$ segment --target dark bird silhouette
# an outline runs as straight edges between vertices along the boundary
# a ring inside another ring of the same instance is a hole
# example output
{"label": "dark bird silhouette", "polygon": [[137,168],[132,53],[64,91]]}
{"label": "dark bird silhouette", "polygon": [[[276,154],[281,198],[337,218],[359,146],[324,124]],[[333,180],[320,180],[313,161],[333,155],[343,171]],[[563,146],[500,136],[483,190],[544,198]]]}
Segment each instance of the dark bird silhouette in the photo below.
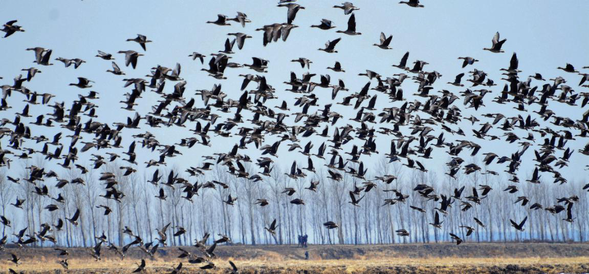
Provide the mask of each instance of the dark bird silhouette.
{"label": "dark bird silhouette", "polygon": [[276,223],[276,219],[274,219],[272,223],[271,222],[270,226],[264,228],[271,234],[274,235],[276,235],[276,230],[278,226]]}
{"label": "dark bird silhouette", "polygon": [[150,39],[149,41],[145,35],[137,34],[137,37],[135,38],[131,38],[126,40],[126,41],[130,41],[138,43],[142,47],[145,52],[146,50],[146,43],[148,43],[152,42]]}
{"label": "dark bird silhouette", "polygon": [[485,50],[492,51],[490,52],[497,53],[501,53],[505,52],[501,49],[503,45],[506,41],[506,39],[500,40],[500,35],[498,31],[494,36],[492,40],[492,46],[489,48],[482,48]]}
{"label": "dark bird silhouette", "polygon": [[525,225],[525,221],[526,222],[528,217],[526,216],[520,223],[516,223],[516,222],[510,219],[511,224],[515,229],[520,231],[524,231],[524,227],[523,226]]}
{"label": "dark bird silhouette", "polygon": [[425,6],[421,4],[420,4],[419,0],[410,0],[408,1],[400,1],[399,4],[405,4],[411,7],[418,8],[422,8]]}

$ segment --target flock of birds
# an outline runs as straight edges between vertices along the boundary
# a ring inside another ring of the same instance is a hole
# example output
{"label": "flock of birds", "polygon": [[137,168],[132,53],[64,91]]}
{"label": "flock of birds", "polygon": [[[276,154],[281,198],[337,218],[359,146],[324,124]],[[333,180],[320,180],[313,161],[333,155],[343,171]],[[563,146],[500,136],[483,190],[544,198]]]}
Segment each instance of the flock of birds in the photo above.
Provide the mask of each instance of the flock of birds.
{"label": "flock of birds", "polygon": [[[25,84],[36,79],[41,67],[48,69],[57,61],[75,69],[91,61],[78,58],[52,58],[52,50],[40,47],[25,49],[33,52],[37,67],[24,68],[11,84],[3,84],[0,112],[10,109],[18,94],[25,98],[26,106],[11,119],[2,116],[0,131],[0,167],[38,155],[67,169],[78,169],[82,174],[91,169],[99,170],[108,163],[120,158],[129,164],[122,167],[125,176],[136,173],[140,164],[135,161],[138,153],[158,151],[158,157],[145,163],[148,170],[155,170],[149,183],[160,187],[157,198],[164,200],[172,187],[181,187],[188,202],[204,188],[228,187],[225,183],[217,181],[189,183],[189,177],[202,175],[217,165],[222,165],[234,176],[260,182],[270,175],[283,143],[288,143],[288,152],[298,151],[308,158],[306,167],[293,162],[287,176],[295,180],[314,173],[317,159],[326,160],[330,180],[341,181],[345,173],[365,182],[349,191],[349,204],[359,206],[365,192],[377,189],[378,181],[388,185],[397,179],[394,173],[367,179],[368,169],[360,158],[377,154],[376,137],[394,136],[386,157],[392,162],[399,161],[409,168],[427,173],[422,159],[430,159],[435,148],[450,156],[448,176],[455,178],[461,171],[465,174],[481,172],[482,167],[474,163],[466,163],[461,154],[478,155],[482,147],[472,140],[447,141],[445,134],[522,144],[520,149],[506,156],[484,151],[484,165],[504,164],[513,184],[504,191],[517,194],[520,179],[517,175],[524,153],[533,147],[536,167],[527,182],[539,184],[543,174],[551,174],[555,183],[565,184],[567,180],[558,170],[567,165],[575,150],[567,146],[567,141],[587,137],[589,130],[589,110],[576,119],[558,114],[549,108],[556,103],[584,109],[589,101],[589,93],[577,93],[561,76],[546,81],[539,72],[528,77],[520,75],[517,54],[513,53],[509,66],[502,69],[506,84],[497,97],[490,99],[491,87],[498,85],[479,68],[469,72],[470,87],[465,87],[463,72],[447,85],[465,89],[457,93],[445,89],[434,95],[432,85],[442,76],[438,71],[426,71],[427,61],[416,60],[410,65],[408,51],[395,66],[400,72],[388,78],[370,69],[359,75],[368,77],[368,83],[357,93],[347,93],[342,99],[339,93],[348,91],[343,80],[333,83],[329,75],[321,75],[318,83],[312,80],[316,75],[308,72],[299,77],[293,72],[285,83],[291,87],[288,91],[301,95],[291,107],[298,107],[295,113],[285,100],[273,109],[266,101],[281,98],[263,74],[268,68],[268,61],[254,56],[252,64],[230,63],[231,55],[243,48],[250,35],[236,31],[225,42],[222,50],[209,56],[196,52],[188,56],[206,65],[202,70],[215,79],[227,79],[224,69],[248,67],[257,74],[243,74],[242,96],[230,99],[219,84],[208,90],[197,90],[201,102],[184,94],[187,81],[181,77],[181,64],[172,68],[156,65],[147,78],[123,78],[124,86],[133,88],[122,103],[125,110],[133,111],[144,92],[150,91],[162,96],[148,114],[136,114],[123,122],[111,124],[100,122],[95,101],[100,94],[94,90],[67,105],[56,101],[57,95],[29,90]],[[458,200],[464,212],[482,201],[493,188],[485,184],[465,191],[465,185],[451,193],[439,193],[431,185],[419,184],[413,191],[439,205],[433,214],[432,226],[440,228],[448,209]],[[188,168],[186,177],[172,172],[165,179],[157,168],[196,145],[210,146],[230,136],[240,136],[240,140],[230,151],[204,156],[204,166]],[[50,195],[46,184],[53,177],[59,190],[68,184],[82,186],[84,179],[65,180],[58,175],[59,171],[29,165],[27,178],[6,178],[14,184],[34,184],[35,194],[44,198],[48,212],[60,210],[67,197]],[[121,248],[109,242],[104,234],[90,252],[97,260],[101,258],[104,244],[123,258],[130,247],[139,247],[152,257],[157,254],[158,247],[166,246],[169,224],[158,230],[158,244],[146,243],[129,229],[123,231],[133,240]],[[293,24],[298,12],[306,8],[293,1],[281,1],[277,6],[287,8],[287,22],[261,26],[263,45],[287,39],[292,30],[304,28]],[[42,224],[39,231],[28,232],[28,227],[15,233],[17,246],[22,247],[41,241],[57,242],[50,232],[63,229],[67,221],[75,230],[80,216],[79,208],[70,218],[56,220],[55,224]],[[112,68],[106,72],[121,76],[125,74],[114,58],[123,55],[126,69],[135,69],[151,42],[144,34],[127,40],[141,46],[142,53],[135,50],[118,51],[118,56],[98,50],[97,59],[111,61]],[[194,245],[201,251],[202,257],[180,248],[182,258],[205,269],[214,268],[215,246],[231,241],[223,234],[210,245],[207,234]],[[133,135],[133,141],[123,142],[127,129],[174,127],[190,127],[192,134],[175,144],[160,143],[149,131]],[[320,94],[313,91],[318,88],[331,89],[331,99],[357,114],[350,119],[360,126],[335,126],[347,116],[331,110],[332,104],[318,105]],[[508,117],[501,113],[491,113],[468,117],[460,115],[464,108],[483,109],[490,100],[498,106],[513,104],[522,115]],[[564,221],[573,222],[572,209],[580,197],[573,196],[560,199],[551,207],[537,203],[531,205],[532,209],[545,209],[555,214],[565,212]],[[105,183],[103,199],[121,201],[126,195],[120,191],[115,173],[101,172],[100,181]],[[356,28],[355,13],[361,9],[350,2],[335,6],[348,16],[347,28],[335,32],[350,36],[362,35]],[[252,23],[245,13],[238,12],[234,18],[222,15],[206,23],[224,26],[236,22],[242,26]],[[570,63],[558,69],[580,78],[579,87],[587,88],[589,74],[579,72]],[[26,30],[13,19],[3,25],[4,39]],[[486,51],[503,54],[505,42],[497,31]],[[64,130],[51,138],[33,134],[37,128],[59,126]],[[409,195],[395,189],[382,189],[395,193],[395,198],[384,200],[385,205],[404,203]],[[412,98],[403,93],[402,83],[412,80],[420,85]],[[380,40],[373,45],[384,50],[391,49],[392,36],[381,33]],[[82,89],[92,88],[93,81],[80,76],[77,81],[69,84]],[[462,120],[480,124],[481,129],[465,132],[458,126]],[[326,42],[322,51],[334,54],[342,37]],[[309,26],[324,31],[336,28],[330,19],[321,19],[320,24]],[[327,138],[313,154],[314,143],[303,141],[312,136]],[[32,108],[51,108],[52,113],[32,117],[28,111]],[[474,217],[474,224],[462,226],[470,237],[476,226],[484,227],[484,223]],[[377,109],[377,94],[392,102],[391,107]],[[262,157],[253,160],[243,152],[253,147],[261,151]],[[251,175],[242,163],[255,161],[260,171]],[[68,268],[68,248],[54,248],[63,257],[62,266]],[[524,231],[527,217],[522,220],[509,220],[516,230]],[[87,168],[75,162],[83,155],[92,159],[93,165]],[[460,57],[463,69],[479,61],[472,57]],[[313,62],[306,58],[291,60],[308,69]],[[275,219],[265,229],[274,236],[279,225]],[[532,104],[541,106],[535,114],[523,114]],[[18,198],[11,206],[21,210],[26,199]],[[270,144],[265,142],[265,135],[280,136],[279,140]],[[414,7],[424,7],[417,0],[399,3]],[[11,228],[11,220],[0,215],[0,224]],[[339,225],[331,220],[323,224],[328,229],[338,229]],[[315,192],[320,182],[311,181],[307,190]],[[270,202],[261,196],[255,204],[266,207]],[[232,206],[238,198],[230,195],[223,202]],[[221,122],[219,113],[232,113],[233,117]],[[577,150],[579,154],[589,155],[589,144]],[[22,261],[12,252],[10,261],[18,266]],[[330,70],[345,73],[339,61]],[[516,200],[526,206],[530,199],[520,195]],[[297,197],[289,203],[303,206],[306,202]],[[141,272],[147,267],[144,259],[134,272]],[[286,188],[284,194],[291,196],[297,192],[294,188]],[[399,228],[398,236],[408,236],[411,232]],[[8,237],[0,239],[0,251],[6,246]],[[465,240],[450,232],[457,245]],[[173,237],[183,235],[187,230],[178,228]],[[171,92],[164,90],[167,83],[175,83]],[[44,145],[41,150],[32,149],[31,143]],[[107,205],[100,205],[107,216],[111,210]],[[354,144],[348,152],[342,152],[348,142]],[[286,117],[295,116],[293,124],[287,124]],[[230,261],[232,273],[239,272],[234,263]],[[171,273],[179,273],[183,268],[181,263]],[[514,129],[523,130],[525,136],[514,133]],[[410,206],[417,211],[426,212],[422,207]],[[491,129],[505,134],[493,136]],[[551,123],[550,127],[540,127],[540,123]],[[493,170],[487,170],[486,174],[497,175]],[[249,90],[253,81],[258,86]],[[247,123],[243,118],[251,113]],[[409,128],[410,134],[402,133]]]}

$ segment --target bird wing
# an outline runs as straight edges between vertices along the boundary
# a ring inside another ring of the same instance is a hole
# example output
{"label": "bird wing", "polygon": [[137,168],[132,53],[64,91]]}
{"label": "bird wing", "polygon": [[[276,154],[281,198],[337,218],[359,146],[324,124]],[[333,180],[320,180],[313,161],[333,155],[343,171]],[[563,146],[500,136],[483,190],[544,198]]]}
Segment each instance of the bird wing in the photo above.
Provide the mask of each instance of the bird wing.
{"label": "bird wing", "polygon": [[499,42],[500,36],[499,32],[496,32],[496,33],[493,38],[492,41],[493,44],[497,44]]}
{"label": "bird wing", "polygon": [[230,260],[229,259],[229,264],[230,264],[233,270],[233,271],[237,271],[238,269],[234,263]]}
{"label": "bird wing", "polygon": [[349,19],[348,22],[348,31],[350,31],[355,32],[356,28],[355,14],[352,14]]}
{"label": "bird wing", "polygon": [[526,216],[519,225],[520,228],[522,228],[527,220],[529,218]]}
{"label": "bird wing", "polygon": [[76,221],[79,217],[80,213],[80,211],[78,208],[71,219],[72,221]]}

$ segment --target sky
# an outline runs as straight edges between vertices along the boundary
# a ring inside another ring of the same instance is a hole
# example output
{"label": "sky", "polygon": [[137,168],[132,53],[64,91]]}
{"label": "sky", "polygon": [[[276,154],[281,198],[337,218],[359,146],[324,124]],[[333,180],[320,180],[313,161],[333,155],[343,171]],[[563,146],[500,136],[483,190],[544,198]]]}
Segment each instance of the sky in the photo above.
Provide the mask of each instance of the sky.
{"label": "sky", "polygon": [[[237,100],[242,93],[239,89],[242,80],[238,74],[256,73],[248,68],[226,69],[227,80],[215,80],[200,69],[206,67],[188,57],[194,51],[208,55],[222,49],[228,32],[243,32],[254,37],[247,40],[243,50],[237,50],[230,61],[250,65],[254,56],[270,60],[266,77],[279,99],[267,102],[271,106],[278,105],[285,99],[292,111],[301,109],[293,106],[295,94],[285,91],[291,70],[299,76],[306,71],[318,74],[313,80],[319,81],[319,74],[330,74],[333,83],[342,78],[350,90],[348,94],[358,92],[370,80],[356,75],[368,69],[378,72],[386,78],[403,71],[393,67],[406,52],[410,52],[409,62],[416,60],[428,61],[425,71],[436,70],[443,75],[434,86],[434,91],[447,89],[457,93],[466,88],[455,88],[445,83],[453,81],[456,74],[477,68],[485,71],[498,84],[484,101],[489,106],[477,112],[470,109],[462,111],[464,117],[486,113],[502,113],[512,116],[520,114],[524,117],[539,106],[530,106],[527,114],[518,112],[509,105],[499,107],[491,103],[491,99],[499,94],[503,86],[499,68],[507,68],[513,52],[518,53],[521,80],[539,71],[546,79],[563,76],[576,92],[586,92],[587,88],[576,86],[581,76],[562,72],[556,68],[570,62],[578,70],[589,65],[589,19],[586,15],[589,5],[587,1],[450,1],[422,1],[426,8],[418,9],[399,4],[395,1],[357,1],[353,3],[361,9],[355,12],[359,36],[348,36],[334,31],[345,29],[348,18],[340,9],[331,8],[340,1],[297,1],[307,9],[299,11],[294,22],[299,28],[294,29],[285,43],[281,41],[262,46],[262,32],[254,30],[268,24],[285,22],[287,10],[270,1],[6,1],[0,11],[0,21],[16,20],[26,31],[0,40],[0,83],[9,85],[22,69],[34,66],[34,54],[24,49],[38,46],[54,50],[52,57],[81,58],[87,62],[78,69],[66,68],[59,62],[52,59],[53,67],[38,66],[43,72],[24,85],[33,91],[55,93],[54,102],[65,101],[67,105],[90,90],[99,91],[100,99],[96,101],[100,122],[122,122],[136,113],[120,109],[124,94],[131,88],[123,88],[123,78],[145,77],[156,64],[172,68],[177,62],[183,66],[181,75],[187,82],[185,97],[198,97],[194,94],[197,89],[211,89],[213,85],[221,83],[229,98]],[[228,152],[237,140],[212,137],[210,148],[197,145],[174,160],[179,167],[195,166],[201,163],[200,156],[220,152]],[[123,143],[126,148],[131,141],[130,135],[146,131],[156,134],[160,143],[173,144],[190,135],[186,129],[172,128],[151,129],[144,125],[141,130],[127,130]],[[338,126],[357,123],[349,121],[356,114],[330,100],[331,89],[316,88],[314,92],[320,97],[320,105],[334,103],[332,110],[340,112],[345,118]],[[252,22],[244,28],[233,21],[230,26],[216,26],[205,21],[215,21],[218,13],[233,17],[237,11],[246,13]],[[582,179],[588,175],[583,169],[587,160],[579,153],[575,153],[569,167],[564,169],[569,179]],[[482,151],[497,151],[507,156],[518,149],[517,144],[507,145],[503,142],[489,142],[470,139],[484,145]],[[114,54],[117,63],[127,75],[117,76],[105,72],[112,63],[95,57],[98,50]],[[552,104],[551,108],[560,116],[580,119],[585,109]],[[133,50],[143,53],[135,70],[125,66],[120,50]],[[491,46],[491,40],[497,31],[507,40],[502,55],[481,50]],[[148,91],[138,102],[137,111],[144,116],[159,98]],[[448,158],[441,149],[427,163],[429,169],[441,173]],[[280,166],[287,169],[295,159],[303,166],[306,158],[285,153],[280,155]],[[380,32],[393,36],[390,50],[383,50],[371,45],[378,42]],[[125,41],[137,34],[146,35],[151,41],[145,53],[137,43]],[[0,112],[0,117],[12,120],[14,113],[22,110],[25,104],[11,99],[12,110]],[[341,37],[342,41],[335,48],[340,52],[332,54],[316,50],[329,41]],[[323,18],[331,19],[336,27],[328,32],[309,27]],[[76,77],[85,77],[94,81],[92,88],[83,90],[67,84],[76,82]],[[408,81],[403,86],[408,101],[413,101],[417,85]],[[303,56],[313,61],[309,71],[290,61]],[[460,56],[470,56],[480,60],[475,65],[462,69]],[[391,103],[383,94],[378,94],[378,107],[401,106],[402,102]],[[60,130],[33,127],[33,134],[51,136]],[[389,150],[390,136],[378,140],[380,155]],[[338,73],[327,70],[336,61],[340,61],[347,73]],[[49,107],[31,107],[33,117],[51,112]],[[577,150],[585,146],[586,140],[570,141],[568,146]],[[450,127],[470,133],[471,126],[464,122]],[[158,158],[155,153],[139,156],[140,162]],[[522,172],[530,173],[532,162],[528,160],[522,167]],[[316,149],[326,138],[312,137]],[[270,144],[279,138],[267,135],[266,143]],[[167,82],[166,92],[170,94],[174,82]],[[249,149],[247,154],[254,157],[260,153]],[[459,140],[460,136],[447,136],[448,141]],[[7,138],[2,138],[2,147],[8,147]],[[502,171],[504,166],[494,166],[495,171]],[[341,101],[344,95],[340,94],[335,101]],[[456,104],[464,109],[460,99]],[[525,136],[522,131],[516,131],[521,137]],[[198,99],[197,107],[204,107]],[[280,149],[286,152],[286,143]],[[545,82],[532,82],[540,86]]]}

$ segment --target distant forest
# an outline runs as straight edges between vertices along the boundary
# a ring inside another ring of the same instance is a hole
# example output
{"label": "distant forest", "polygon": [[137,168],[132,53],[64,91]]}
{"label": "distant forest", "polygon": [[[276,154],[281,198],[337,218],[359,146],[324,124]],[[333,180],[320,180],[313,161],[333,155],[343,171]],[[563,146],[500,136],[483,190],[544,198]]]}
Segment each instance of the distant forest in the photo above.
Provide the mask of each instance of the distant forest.
{"label": "distant forest", "polygon": [[[501,176],[491,176],[476,172],[469,175],[441,176],[431,171],[406,170],[400,163],[390,163],[383,157],[369,176],[378,179],[370,182],[342,171],[342,177],[335,180],[329,176],[327,167],[318,169],[315,174],[302,178],[292,178],[277,166],[266,176],[239,178],[230,174],[227,167],[217,165],[204,175],[194,174],[184,180],[181,175],[185,173],[173,168],[159,168],[157,181],[153,181],[154,174],[135,172],[125,177],[125,169],[117,162],[109,163],[98,170],[71,169],[57,176],[66,184],[48,187],[48,195],[36,195],[35,185],[22,180],[17,184],[8,180],[5,169],[0,177],[0,201],[2,215],[12,219],[12,227],[2,226],[2,237],[7,236],[9,245],[21,229],[28,228],[25,233],[32,235],[44,222],[55,227],[60,220],[64,223],[61,230],[54,228],[49,234],[57,241],[38,241],[32,246],[49,246],[84,247],[93,246],[104,233],[110,243],[122,246],[135,239],[123,231],[130,230],[146,242],[157,242],[156,228],[161,229],[169,223],[167,244],[175,246],[192,245],[207,233],[211,234],[210,242],[224,235],[229,237],[232,244],[297,244],[298,235],[308,235],[308,244],[381,244],[451,242],[450,232],[467,242],[543,241],[549,242],[586,241],[588,237],[587,199],[577,199],[584,185],[573,181],[563,185],[542,181],[538,184],[526,182],[514,183]],[[114,182],[125,197],[105,199],[104,185]],[[185,185],[192,184],[197,190],[189,200],[179,181]],[[67,221],[78,208],[81,212],[77,226]],[[519,223],[527,217],[523,232],[516,230],[509,220]],[[275,237],[265,229],[275,218],[277,227]],[[572,203],[573,222],[567,221],[567,204]],[[441,228],[433,227],[435,212],[439,212]],[[17,197],[25,200],[21,210],[13,207]],[[43,168],[41,160],[34,163],[30,159],[26,165]],[[29,178],[31,170],[22,168],[22,178]],[[357,205],[351,205],[350,190],[353,190]],[[329,229],[323,225],[328,222],[336,223],[337,228]],[[245,169],[255,174],[253,165],[245,163]],[[57,193],[70,198],[60,203]],[[483,196],[484,186],[489,186],[493,189]],[[49,211],[49,205],[56,205],[60,210]],[[480,205],[472,196],[478,194]],[[447,203],[447,209],[442,211],[443,203]],[[471,235],[467,237],[468,229],[473,230]]]}

